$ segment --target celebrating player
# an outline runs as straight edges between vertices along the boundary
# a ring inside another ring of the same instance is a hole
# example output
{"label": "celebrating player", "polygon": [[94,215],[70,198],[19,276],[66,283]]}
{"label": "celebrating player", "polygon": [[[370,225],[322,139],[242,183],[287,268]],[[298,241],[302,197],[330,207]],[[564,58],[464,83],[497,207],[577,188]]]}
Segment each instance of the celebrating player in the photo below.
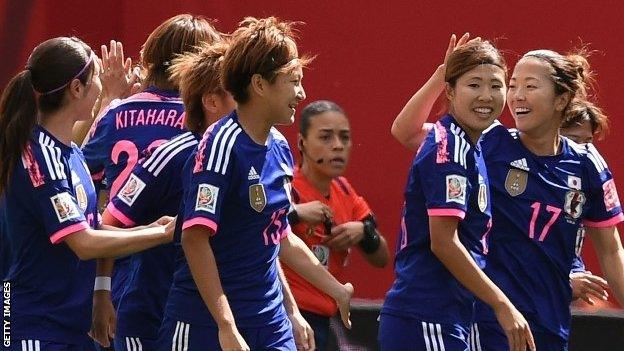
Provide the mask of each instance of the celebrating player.
{"label": "celebrating player", "polygon": [[[379,337],[382,350],[403,350],[409,347],[415,350],[443,349],[448,350],[467,350],[474,295],[494,308],[498,320],[508,332],[509,345],[515,350],[523,350],[527,343],[532,346],[532,336],[527,322],[505,295],[482,271],[488,249],[486,239],[492,225],[488,178],[483,157],[477,143],[482,132],[500,115],[505,103],[506,65],[502,56],[489,42],[476,39],[465,43],[468,37],[464,35],[455,48],[455,37],[451,38],[444,65],[440,66],[425,88],[437,89],[436,83],[445,82],[445,93],[449,103],[449,113],[436,122],[432,131],[428,133],[412,164],[405,193],[405,202],[395,264],[396,280],[387,295],[381,314]],[[411,113],[414,101],[420,102],[421,97],[418,92],[408,103],[401,114]]]}
{"label": "celebrating player", "polygon": [[[45,41],[36,47],[29,57],[25,70],[15,76],[4,90],[0,103],[0,152],[4,156],[0,167],[0,215],[5,226],[3,232],[2,251],[11,253],[8,271],[3,280],[10,285],[11,297],[10,329],[11,333],[10,350],[91,350],[93,345],[87,334],[91,320],[91,309],[95,268],[94,258],[129,254],[171,241],[174,221],[164,218],[147,227],[121,233],[113,228],[99,225],[95,189],[80,149],[72,141],[72,128],[77,119],[89,118],[94,104],[101,91],[99,59],[85,43],[75,38],[60,37]],[[110,284],[102,280],[96,280],[96,286]]]}
{"label": "celebrating player", "polygon": [[[566,350],[571,319],[569,305],[572,298],[569,277],[578,237],[569,233],[582,233],[581,226],[585,226],[595,245],[603,271],[618,300],[624,302],[624,254],[615,225],[624,219],[613,179],[605,161],[592,144],[577,144],[559,135],[559,127],[567,120],[576,116],[573,108],[588,101],[587,82],[591,74],[587,60],[583,55],[574,54],[565,56],[550,50],[536,50],[525,54],[515,67],[508,93],[508,105],[516,123],[518,130],[508,130],[497,122],[483,136],[481,141],[492,188],[493,218],[486,272],[501,288],[529,321],[539,350]],[[421,102],[435,100],[437,93],[432,88],[413,108],[412,113],[398,116],[393,127],[394,136],[405,145],[411,147],[418,145],[429,126],[421,127],[431,108]],[[504,332],[494,320],[492,311],[478,302],[473,335],[474,349],[505,350]]]}
{"label": "celebrating player", "polygon": [[184,189],[180,215],[183,219],[181,241],[186,259],[179,261],[169,295],[159,341],[162,350],[169,350],[173,347],[195,350],[235,349],[294,350],[295,345],[290,325],[282,304],[282,289],[278,277],[277,256],[311,282],[327,291],[339,302],[344,319],[348,323],[348,302],[352,293],[352,286],[339,284],[319,263],[305,245],[293,235],[289,235],[290,228],[286,217],[289,209],[292,171],[292,157],[285,138],[273,127],[277,124],[292,124],[297,104],[306,97],[302,84],[302,69],[309,60],[299,57],[290,24],[271,17],[264,19],[246,18],[232,36],[232,42],[224,58],[222,69],[222,83],[238,103],[236,110],[212,126],[204,135],[193,155],[187,162],[182,174]]}
{"label": "celebrating player", "polygon": [[[83,147],[83,151],[93,178],[96,182],[104,182],[112,197],[116,194],[138,161],[143,150],[156,146],[179,134],[184,133],[184,106],[179,97],[178,84],[172,79],[168,70],[173,59],[178,55],[188,51],[195,51],[198,45],[220,40],[220,35],[209,22],[201,17],[184,14],[175,16],[163,22],[148,36],[141,53],[141,65],[144,71],[144,90],[125,99],[113,101],[94,124],[89,138]],[[97,291],[95,295],[94,328],[104,320],[108,320],[112,329],[114,325],[114,312],[113,305],[117,306],[120,295],[126,284],[129,257],[116,260],[114,273],[112,259],[102,260],[98,263],[98,276],[110,276],[113,271],[112,291]],[[103,223],[120,226],[124,224],[105,214]],[[107,195],[101,194],[102,200],[106,204]],[[113,304],[109,303],[112,295]]]}

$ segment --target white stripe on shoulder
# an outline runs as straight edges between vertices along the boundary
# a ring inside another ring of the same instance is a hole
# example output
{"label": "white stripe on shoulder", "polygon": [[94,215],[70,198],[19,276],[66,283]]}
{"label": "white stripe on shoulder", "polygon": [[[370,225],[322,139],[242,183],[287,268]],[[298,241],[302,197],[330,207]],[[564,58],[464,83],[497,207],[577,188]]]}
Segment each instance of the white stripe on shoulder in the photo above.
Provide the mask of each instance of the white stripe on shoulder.
{"label": "white stripe on shoulder", "polygon": [[423,321],[422,323],[423,333],[423,337],[425,342],[426,350],[427,351],[431,351],[430,338],[429,340],[428,329],[427,323]]}
{"label": "white stripe on shoulder", "polygon": [[214,170],[215,172],[219,172],[223,164],[224,160],[225,153],[229,142],[230,142],[230,137],[235,130],[240,130],[239,124],[232,124],[223,135],[220,141],[218,150],[218,154],[215,165]]}
{"label": "white stripe on shoulder", "polygon": [[481,346],[479,333],[478,324],[476,323],[474,323],[474,329],[475,333],[474,334],[476,349],[472,351],[482,351],[482,347]]}
{"label": "white stripe on shoulder", "polygon": [[171,347],[171,351],[178,351],[178,335],[180,330],[181,322],[179,321],[176,322],[176,327],[173,335]]}
{"label": "white stripe on shoulder", "polygon": [[494,122],[481,133],[484,134],[485,134],[492,130],[494,128],[498,126],[502,125],[500,121],[498,120],[494,120]]}
{"label": "white stripe on shoulder", "polygon": [[445,347],[443,339],[443,337],[441,329],[441,324],[436,324],[436,332],[440,351],[445,351]]}
{"label": "white stripe on shoulder", "polygon": [[608,167],[606,162],[592,143],[586,144],[586,145],[588,153],[588,156],[592,161],[596,167],[596,169],[600,172],[604,171]]}
{"label": "white stripe on shoulder", "polygon": [[183,342],[183,350],[181,351],[188,351],[189,344],[189,340],[190,324],[186,324],[186,326],[183,337],[184,337]]}
{"label": "white stripe on shoulder", "polygon": [[188,132],[180,135],[159,146],[143,165],[143,168],[147,169],[151,174],[152,172],[156,177],[174,156],[187,148],[198,144],[197,140],[192,133]]}
{"label": "white stripe on shoulder", "polygon": [[226,155],[223,166],[221,172],[221,174],[225,175],[229,161],[231,157],[231,151],[235,142],[235,141],[238,136],[242,131],[243,130],[239,127],[232,137],[229,143],[226,151]]}
{"label": "white stripe on shoulder", "polygon": [[287,141],[287,140],[284,136],[277,128],[273,127],[272,126],[270,130],[273,137],[274,139],[278,140]]}
{"label": "white stripe on shoulder", "polygon": [[48,136],[41,132],[40,133],[39,138],[39,142],[52,180],[63,179],[67,179],[64,165],[61,160],[61,152],[60,148],[56,147],[53,140]]}
{"label": "white stripe on shoulder", "polygon": [[[213,166],[214,159],[217,152],[217,148],[219,143],[220,142],[224,132],[234,123],[233,119],[229,118],[226,123],[223,124],[216,133],[211,143],[211,149],[209,158],[207,164],[207,170],[212,170]],[[215,133],[214,128],[211,133]]]}
{"label": "white stripe on shoulder", "polygon": [[432,347],[433,351],[440,351],[438,345],[436,337],[435,329],[435,325],[432,323],[428,323],[429,327],[429,335],[432,345]]}
{"label": "white stripe on shoulder", "polygon": [[465,168],[467,168],[467,155],[470,149],[470,145],[465,138],[465,132],[461,130],[462,129],[451,122],[450,129],[454,137],[454,162],[459,164]]}

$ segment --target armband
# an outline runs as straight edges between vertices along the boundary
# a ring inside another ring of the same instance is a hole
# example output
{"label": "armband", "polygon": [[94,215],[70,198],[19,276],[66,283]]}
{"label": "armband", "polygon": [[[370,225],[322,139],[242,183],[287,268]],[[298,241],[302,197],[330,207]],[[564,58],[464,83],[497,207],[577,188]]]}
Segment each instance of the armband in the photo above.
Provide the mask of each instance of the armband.
{"label": "armband", "polygon": [[362,220],[364,227],[363,231],[364,235],[362,239],[359,243],[362,250],[367,254],[371,254],[375,252],[379,248],[380,244],[380,237],[376,229],[377,225],[373,214],[371,214]]}

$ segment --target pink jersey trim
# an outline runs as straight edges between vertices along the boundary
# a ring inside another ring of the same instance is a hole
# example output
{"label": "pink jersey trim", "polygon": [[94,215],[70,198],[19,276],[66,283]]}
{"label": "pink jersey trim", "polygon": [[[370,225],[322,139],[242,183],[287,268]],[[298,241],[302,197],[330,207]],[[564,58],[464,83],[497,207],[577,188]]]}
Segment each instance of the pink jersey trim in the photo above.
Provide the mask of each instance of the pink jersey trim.
{"label": "pink jersey trim", "polygon": [[129,218],[118,209],[115,206],[112,202],[109,202],[109,203],[106,208],[107,211],[116,219],[122,223],[127,227],[131,227],[135,225],[135,222],[131,219]]}
{"label": "pink jersey trim", "polygon": [[83,221],[69,226],[62,229],[53,234],[50,238],[51,243],[56,244],[60,242],[67,236],[76,232],[89,228],[88,224],[87,223]]}
{"label": "pink jersey trim", "polygon": [[461,219],[465,219],[465,212],[461,210],[455,209],[428,209],[427,212],[429,216],[452,216],[457,217]]}
{"label": "pink jersey trim", "polygon": [[216,233],[218,225],[213,221],[209,219],[201,217],[195,217],[184,222],[182,226],[183,231],[184,230],[196,225],[199,225],[207,227],[213,230],[212,236]]}
{"label": "pink jersey trim", "polygon": [[596,222],[587,220],[583,220],[583,224],[588,227],[600,228],[604,228],[613,226],[623,221],[624,221],[624,215],[623,213],[619,213],[619,214],[609,219],[602,221],[598,221]]}

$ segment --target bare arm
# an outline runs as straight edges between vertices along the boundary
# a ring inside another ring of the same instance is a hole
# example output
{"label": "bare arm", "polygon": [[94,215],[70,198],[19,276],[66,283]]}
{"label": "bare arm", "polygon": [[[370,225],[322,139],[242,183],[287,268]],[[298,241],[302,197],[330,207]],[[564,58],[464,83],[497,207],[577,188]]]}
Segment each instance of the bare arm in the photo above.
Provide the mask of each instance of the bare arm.
{"label": "bare arm", "polygon": [[350,283],[342,284],[335,279],[322,265],[302,240],[294,234],[290,233],[281,242],[279,257],[283,262],[313,285],[336,300],[340,311],[343,323],[350,329],[351,323],[349,319],[349,305],[351,297],[353,293],[353,288]]}
{"label": "bare arm", "polygon": [[620,241],[618,230],[615,226],[604,228],[598,228],[588,227],[587,231],[590,236],[597,254],[603,274],[621,306],[624,306],[624,250]]}
{"label": "bare arm", "polygon": [[445,65],[440,65],[429,79],[409,100],[395,119],[392,125],[391,132],[394,137],[398,141],[404,146],[413,151],[417,150],[432,126],[425,123],[438,97],[444,89],[444,79]]}
{"label": "bare arm", "polygon": [[[395,139],[410,150],[416,151],[426,136],[432,125],[425,123],[437,99],[444,89],[445,85],[445,77],[446,61],[455,48],[467,42],[469,37],[469,33],[465,33],[457,42],[455,34],[452,35],[449,41],[443,64],[437,67],[433,74],[429,79],[409,100],[395,119],[392,125],[391,132]],[[472,40],[478,40],[481,38],[476,38]]]}
{"label": "bare arm", "polygon": [[101,258],[122,256],[131,254],[159,245],[171,242],[176,221],[169,217],[168,222],[158,222],[163,225],[156,225],[146,228],[135,230],[128,230],[123,233],[116,230],[105,230],[83,229],[68,236],[65,240],[67,244],[81,260],[87,260],[97,258]]}
{"label": "bare arm", "polygon": [[284,301],[283,303],[291,322],[296,345],[298,350],[315,350],[315,345],[314,334],[313,330],[309,324],[301,314],[291,290],[278,258],[277,263],[278,273],[283,289],[282,288]]}
{"label": "bare arm", "polygon": [[525,350],[528,343],[531,349],[535,350],[533,338],[528,323],[499,288],[490,280],[476,264],[466,249],[460,241],[457,233],[458,219],[454,217],[431,216],[429,220],[431,243],[431,250],[457,280],[477,297],[494,309],[498,320],[507,336],[510,350]]}
{"label": "bare arm", "polygon": [[182,234],[182,246],[194,280],[200,294],[203,300],[215,321],[219,330],[219,341],[222,349],[250,350],[237,329],[232,311],[227,298],[222,287],[214,254],[209,241],[210,230],[201,226],[196,225],[184,230]]}

